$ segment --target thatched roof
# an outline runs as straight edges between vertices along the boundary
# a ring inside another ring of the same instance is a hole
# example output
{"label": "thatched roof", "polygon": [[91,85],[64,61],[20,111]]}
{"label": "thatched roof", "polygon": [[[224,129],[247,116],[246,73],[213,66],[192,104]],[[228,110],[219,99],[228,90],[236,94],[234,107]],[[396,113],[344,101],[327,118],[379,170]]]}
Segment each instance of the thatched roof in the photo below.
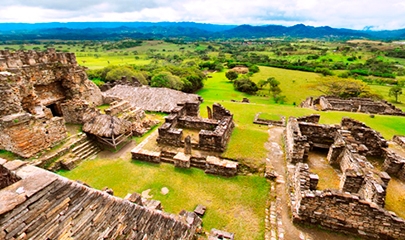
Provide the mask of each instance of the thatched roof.
{"label": "thatched roof", "polygon": [[150,111],[165,112],[169,113],[176,107],[178,102],[195,101],[202,101],[201,97],[195,94],[189,94],[179,91],[166,88],[140,87],[134,87],[122,85],[117,85],[103,94],[108,98],[117,98],[122,99],[127,101],[134,107],[138,107],[143,110]]}
{"label": "thatched roof", "polygon": [[132,123],[126,120],[118,118],[114,116],[106,115],[102,114],[97,116],[86,122],[83,126],[83,131],[100,137],[106,137],[111,138],[109,137],[118,136],[127,133],[131,130]]}

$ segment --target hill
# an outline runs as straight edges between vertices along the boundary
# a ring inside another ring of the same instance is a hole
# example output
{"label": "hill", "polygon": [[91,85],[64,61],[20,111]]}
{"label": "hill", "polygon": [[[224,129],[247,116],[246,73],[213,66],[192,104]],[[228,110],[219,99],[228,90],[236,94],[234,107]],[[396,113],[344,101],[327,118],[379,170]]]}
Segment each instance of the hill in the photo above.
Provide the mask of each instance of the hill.
{"label": "hill", "polygon": [[300,24],[289,27],[278,25],[255,26],[247,25],[223,25],[188,22],[161,22],[157,23],[147,22],[70,22],[68,23],[37,23],[33,24],[23,23],[0,23],[0,41],[15,40],[29,40],[52,39],[75,40],[111,40],[127,38],[144,39],[180,38],[193,40],[200,39],[219,39],[242,38],[254,39],[272,37],[309,38],[318,38],[331,40],[340,40],[364,38],[368,39],[389,40],[400,39],[405,37],[405,29],[380,31],[364,30],[338,29],[327,26],[319,27],[308,26]]}

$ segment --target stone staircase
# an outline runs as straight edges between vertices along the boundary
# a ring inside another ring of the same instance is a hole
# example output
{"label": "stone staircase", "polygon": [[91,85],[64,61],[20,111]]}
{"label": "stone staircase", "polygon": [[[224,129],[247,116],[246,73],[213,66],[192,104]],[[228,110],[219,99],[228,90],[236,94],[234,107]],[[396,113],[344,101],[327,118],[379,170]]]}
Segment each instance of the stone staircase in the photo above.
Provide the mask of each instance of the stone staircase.
{"label": "stone staircase", "polygon": [[73,148],[72,149],[70,153],[62,158],[60,162],[61,168],[68,170],[72,170],[73,169],[81,162],[86,159],[88,159],[94,156],[100,152],[101,151],[100,147],[96,144],[96,142],[88,138],[85,141],[78,145]]}

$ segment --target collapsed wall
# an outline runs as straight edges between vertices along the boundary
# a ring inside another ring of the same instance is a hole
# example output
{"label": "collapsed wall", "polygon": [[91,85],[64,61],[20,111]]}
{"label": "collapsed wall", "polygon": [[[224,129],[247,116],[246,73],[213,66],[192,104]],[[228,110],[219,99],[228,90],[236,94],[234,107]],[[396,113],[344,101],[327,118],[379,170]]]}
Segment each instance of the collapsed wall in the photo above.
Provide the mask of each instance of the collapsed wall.
{"label": "collapsed wall", "polygon": [[7,150],[27,158],[42,150],[52,146],[66,137],[65,121],[76,123],[84,111],[77,111],[84,106],[102,104],[102,96],[98,88],[89,80],[83,68],[77,65],[74,53],[59,53],[51,48],[44,52],[26,51],[19,51],[12,53],[5,50],[0,51],[0,149]]}
{"label": "collapsed wall", "polygon": [[201,219],[193,213],[184,212],[179,215],[170,214],[134,203],[85,186],[42,169],[29,165],[21,161],[6,162],[0,158],[0,172],[10,180],[9,184],[0,189],[0,239],[60,239],[64,238],[75,239],[194,239],[196,230],[201,225]]}

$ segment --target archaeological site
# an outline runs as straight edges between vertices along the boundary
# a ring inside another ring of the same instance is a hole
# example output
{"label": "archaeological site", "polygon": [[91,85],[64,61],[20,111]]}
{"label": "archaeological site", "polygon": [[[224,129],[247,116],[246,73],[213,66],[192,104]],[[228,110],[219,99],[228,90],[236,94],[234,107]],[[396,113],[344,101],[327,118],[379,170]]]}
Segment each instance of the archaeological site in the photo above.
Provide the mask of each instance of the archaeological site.
{"label": "archaeological site", "polygon": [[392,104],[384,100],[375,101],[369,98],[352,98],[344,99],[336,97],[330,96],[321,96],[317,98],[309,97],[300,104],[300,107],[308,108],[312,108],[316,110],[325,111],[337,111],[360,112],[374,114],[393,115],[404,116],[405,114],[399,109]]}
{"label": "archaeological site", "polygon": [[[393,180],[405,183],[405,136],[396,135],[390,142],[378,132],[360,121],[347,117],[342,118],[340,124],[320,124],[321,115],[315,114],[302,117],[287,117],[276,115],[277,119],[267,119],[259,112],[249,120],[256,129],[265,129],[268,142],[255,144],[264,144],[268,153],[262,168],[250,168],[237,157],[226,155],[234,136],[245,130],[237,126],[242,124],[228,103],[203,103],[204,99],[196,94],[188,94],[165,88],[152,88],[125,77],[102,87],[103,92],[88,78],[84,67],[79,66],[73,53],[62,53],[50,48],[45,52],[0,50],[0,150],[13,154],[15,160],[0,158],[0,239],[238,239],[237,235],[224,229],[204,229],[204,215],[211,210],[201,203],[192,211],[183,210],[177,214],[166,212],[160,201],[148,198],[135,191],[124,198],[114,197],[114,189],[97,190],[80,181],[69,180],[56,171],[71,171],[90,158],[98,161],[99,154],[107,152],[121,161],[120,151],[126,151],[129,159],[136,167],[169,165],[175,173],[189,174],[194,169],[215,180],[236,181],[255,174],[270,186],[266,191],[265,219],[256,225],[265,225],[265,240],[287,239],[288,226],[314,226],[334,232],[338,232],[363,239],[405,239],[405,220],[386,208],[387,190]],[[343,99],[327,96],[316,98],[310,97],[301,103],[301,107],[324,111],[332,110],[372,114],[405,116],[403,112],[388,102],[359,98]],[[328,168],[338,183],[332,188],[320,187],[326,181],[314,171],[314,153],[320,153],[326,161],[316,163]],[[229,101],[248,107],[254,103],[246,98],[241,102]],[[201,117],[200,109],[207,112],[207,117]],[[134,137],[143,137],[141,142],[134,142]],[[246,211],[237,211],[244,219]],[[313,239],[300,234],[302,240]],[[154,113],[159,115],[160,119],[151,117]],[[124,183],[127,176],[120,176]],[[257,149],[249,149],[251,155]],[[230,215],[225,211],[220,215]]]}

